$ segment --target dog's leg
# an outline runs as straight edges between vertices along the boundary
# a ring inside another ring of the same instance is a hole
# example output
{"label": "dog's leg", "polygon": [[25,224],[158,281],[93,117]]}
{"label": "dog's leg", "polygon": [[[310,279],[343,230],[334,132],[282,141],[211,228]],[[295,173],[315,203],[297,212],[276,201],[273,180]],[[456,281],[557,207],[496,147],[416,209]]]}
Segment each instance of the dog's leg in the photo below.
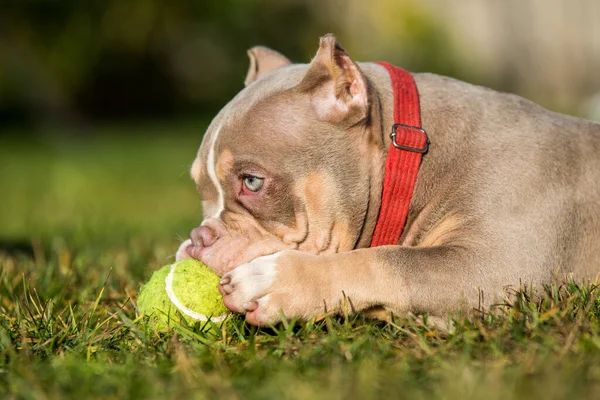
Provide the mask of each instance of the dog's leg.
{"label": "dog's leg", "polygon": [[314,255],[297,251],[286,251],[259,258],[239,267],[223,277],[220,287],[226,305],[236,312],[246,312],[246,318],[251,324],[263,325],[278,322],[281,317],[307,319],[331,310],[347,307],[353,314],[377,305],[398,313],[413,312],[418,313],[431,312],[439,315],[465,304],[476,306],[479,299],[479,291],[501,292],[502,287],[495,284],[498,280],[487,271],[498,271],[502,267],[489,265],[477,252],[461,247],[444,246],[407,248],[398,246],[385,246],[329,255]]}

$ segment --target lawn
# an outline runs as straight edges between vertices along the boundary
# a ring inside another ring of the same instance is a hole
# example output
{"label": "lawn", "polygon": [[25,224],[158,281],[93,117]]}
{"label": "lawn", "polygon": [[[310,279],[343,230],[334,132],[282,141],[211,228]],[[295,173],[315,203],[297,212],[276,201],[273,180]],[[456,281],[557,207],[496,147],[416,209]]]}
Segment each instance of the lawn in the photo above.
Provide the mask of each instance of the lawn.
{"label": "lawn", "polygon": [[178,244],[201,218],[200,203],[187,171],[206,125],[201,122],[93,128],[80,133],[54,132],[32,135],[20,130],[0,135],[0,399],[128,398],[160,399],[247,398],[340,399],[351,398],[482,399],[600,399],[600,303],[596,287],[570,282],[554,284],[540,297],[525,290],[514,293],[491,312],[454,317],[456,330],[447,335],[423,326],[409,316],[396,315],[390,324],[357,317],[329,316],[305,323],[290,321],[268,329],[249,328],[240,317],[231,317],[221,326],[183,326],[171,332],[156,332],[136,310],[136,296],[141,284],[161,265],[171,262]]}

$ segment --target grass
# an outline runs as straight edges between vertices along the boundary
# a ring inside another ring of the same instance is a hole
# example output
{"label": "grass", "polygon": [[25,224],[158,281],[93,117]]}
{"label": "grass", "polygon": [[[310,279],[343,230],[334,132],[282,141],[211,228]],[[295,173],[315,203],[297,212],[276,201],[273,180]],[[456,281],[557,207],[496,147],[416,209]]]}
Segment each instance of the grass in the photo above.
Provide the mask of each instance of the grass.
{"label": "grass", "polygon": [[200,218],[199,203],[186,171],[200,140],[203,124],[104,128],[85,136],[24,136],[19,131],[0,137],[0,241],[5,251],[0,251],[0,399],[121,398],[172,399],[187,398],[286,398],[305,399],[380,398],[453,399],[600,398],[600,302],[596,286],[568,282],[551,286],[539,297],[525,290],[515,292],[491,312],[455,317],[456,329],[447,337],[407,316],[397,316],[388,324],[357,317],[329,316],[303,324],[292,321],[267,329],[255,329],[234,316],[217,329],[189,325],[168,333],[156,332],[136,311],[136,292],[153,270],[170,261],[179,242]]}

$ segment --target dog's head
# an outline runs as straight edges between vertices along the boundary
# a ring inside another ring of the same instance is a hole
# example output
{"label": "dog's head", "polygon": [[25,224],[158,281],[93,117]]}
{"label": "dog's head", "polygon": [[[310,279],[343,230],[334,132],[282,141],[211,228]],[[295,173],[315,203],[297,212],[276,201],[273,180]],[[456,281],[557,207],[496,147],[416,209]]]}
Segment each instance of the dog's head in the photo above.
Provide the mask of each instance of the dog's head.
{"label": "dog's head", "polygon": [[191,169],[191,175],[202,198],[204,222],[192,231],[191,240],[181,245],[178,258],[190,256],[201,260],[216,272],[222,274],[254,258],[286,249],[295,249],[315,253],[347,251],[357,247],[372,231],[372,226],[364,225],[368,210],[373,208],[372,190],[381,183],[373,180],[373,168],[380,168],[381,139],[379,121],[374,121],[373,94],[367,79],[359,67],[336,42],[332,35],[321,38],[318,52],[310,64],[292,64],[285,56],[261,46],[249,50],[250,68],[245,82],[246,86],[213,120],[206,133]]}

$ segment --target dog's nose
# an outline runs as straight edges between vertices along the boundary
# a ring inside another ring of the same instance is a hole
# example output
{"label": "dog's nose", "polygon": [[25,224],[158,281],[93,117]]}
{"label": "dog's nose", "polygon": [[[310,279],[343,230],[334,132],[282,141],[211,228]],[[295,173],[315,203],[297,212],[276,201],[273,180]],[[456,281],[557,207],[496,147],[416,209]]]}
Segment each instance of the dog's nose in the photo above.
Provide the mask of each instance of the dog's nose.
{"label": "dog's nose", "polygon": [[205,250],[213,244],[217,239],[215,234],[213,230],[206,226],[200,226],[193,229],[190,234],[190,240],[186,241],[188,244],[185,251],[188,256],[202,261],[202,256]]}
{"label": "dog's nose", "polygon": [[192,230],[190,236],[192,243],[193,247],[203,248],[211,246],[215,242],[216,238],[213,230],[206,226],[198,226]]}

